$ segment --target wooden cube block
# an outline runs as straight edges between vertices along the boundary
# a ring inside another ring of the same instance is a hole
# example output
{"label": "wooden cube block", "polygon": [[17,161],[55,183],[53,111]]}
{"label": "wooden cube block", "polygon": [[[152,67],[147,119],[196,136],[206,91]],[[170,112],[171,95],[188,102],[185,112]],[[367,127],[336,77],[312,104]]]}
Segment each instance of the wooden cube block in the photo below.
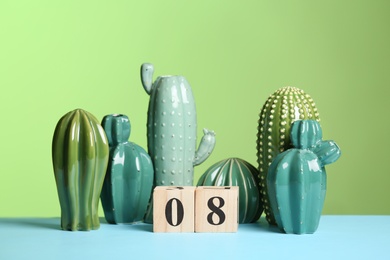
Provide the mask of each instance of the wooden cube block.
{"label": "wooden cube block", "polygon": [[236,186],[223,187],[211,186],[201,186],[196,189],[195,196],[195,232],[237,232],[238,226],[238,187]]}
{"label": "wooden cube block", "polygon": [[153,196],[153,232],[194,232],[194,207],[195,191],[196,187],[190,186],[177,187],[167,186],[158,186],[154,189]]}

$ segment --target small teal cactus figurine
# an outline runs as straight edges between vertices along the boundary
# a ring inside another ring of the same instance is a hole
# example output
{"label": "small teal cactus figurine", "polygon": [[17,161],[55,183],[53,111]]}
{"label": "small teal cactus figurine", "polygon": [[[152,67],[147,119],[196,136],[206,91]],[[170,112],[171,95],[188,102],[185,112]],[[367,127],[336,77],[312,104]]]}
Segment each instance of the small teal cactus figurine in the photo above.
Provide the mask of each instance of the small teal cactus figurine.
{"label": "small teal cactus figurine", "polygon": [[267,178],[268,191],[271,208],[277,224],[280,229],[287,233],[303,234],[306,233],[313,233],[317,230],[325,198],[326,190],[326,176],[325,165],[335,162],[340,157],[341,153],[339,148],[335,142],[331,141],[322,141],[322,131],[318,122],[314,120],[300,120],[294,122],[291,127],[290,137],[294,148],[289,149],[277,155],[270,166]]}
{"label": "small teal cactus figurine", "polygon": [[147,124],[147,129],[148,151],[154,165],[156,186],[192,186],[194,166],[198,165],[207,159],[213,150],[215,145],[215,133],[204,128],[204,135],[197,150],[196,149],[197,127],[195,101],[189,84],[183,76],[160,76],[152,83],[153,73],[154,69],[152,64],[145,63],[141,67],[141,80],[146,93],[150,95]]}
{"label": "small teal cactus figurine", "polygon": [[101,195],[102,204],[107,222],[112,224],[121,223],[135,223],[143,220],[148,205],[152,190],[154,173],[151,159],[145,150],[136,144],[128,141],[131,130],[130,121],[126,115],[116,114],[104,116],[102,121],[102,125],[106,133],[110,148],[109,163]]}
{"label": "small teal cactus figurine", "polygon": [[61,225],[62,229],[71,231],[84,230],[84,231],[98,229],[100,225],[98,213],[98,208],[100,195],[107,167],[109,152],[108,141],[103,129],[96,118],[90,113],[81,109],[76,109],[63,116],[58,122],[54,133],[52,145],[52,158],[55,177],[61,209]]}

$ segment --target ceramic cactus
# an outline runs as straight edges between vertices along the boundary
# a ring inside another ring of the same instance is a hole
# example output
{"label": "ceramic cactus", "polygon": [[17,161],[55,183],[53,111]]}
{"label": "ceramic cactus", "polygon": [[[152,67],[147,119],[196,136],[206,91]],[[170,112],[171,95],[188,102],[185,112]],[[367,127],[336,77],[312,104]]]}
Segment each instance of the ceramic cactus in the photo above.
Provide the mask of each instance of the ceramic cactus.
{"label": "ceramic cactus", "polygon": [[61,209],[61,229],[74,231],[79,230],[94,230],[100,227],[98,212],[99,199],[107,167],[109,151],[107,138],[103,129],[96,118],[88,112],[81,109],[76,109],[63,116],[59,121],[55,129],[52,145],[52,158],[55,177]]}
{"label": "ceramic cactus", "polygon": [[198,186],[239,186],[239,223],[251,223],[258,220],[263,210],[260,199],[260,193],[258,183],[258,170],[252,165],[246,161],[239,158],[228,158],[228,159],[220,161],[216,163],[206,170],[206,172],[202,175],[198,181]]}
{"label": "ceramic cactus", "polygon": [[260,182],[261,198],[266,216],[267,221],[271,224],[276,224],[274,217],[270,208],[269,202],[268,191],[266,180],[268,169],[273,159],[280,153],[292,147],[290,137],[290,128],[292,123],[297,120],[308,119],[312,119],[320,121],[318,111],[312,98],[302,90],[294,87],[285,87],[279,89],[268,98],[261,110],[258,123],[257,148],[258,167],[260,175]]}
{"label": "ceramic cactus", "polygon": [[318,122],[313,120],[301,120],[293,123],[291,130],[291,139],[294,147],[277,155],[270,166],[267,178],[267,185],[271,208],[277,224],[280,229],[287,233],[303,234],[306,233],[314,233],[318,227],[326,193],[326,172],[324,166],[337,160],[341,155],[339,147],[332,141],[322,141],[322,132]]}
{"label": "ceramic cactus", "polygon": [[204,135],[197,150],[196,149],[197,127],[195,101],[189,84],[183,76],[160,76],[152,84],[152,78],[154,69],[152,64],[145,63],[141,67],[141,79],[144,89],[150,96],[147,124],[147,129],[148,151],[153,162],[155,173],[155,186],[192,186],[194,166],[198,165],[205,161],[211,153],[215,145],[215,133],[204,128]]}
{"label": "ceramic cactus", "polygon": [[131,128],[130,121],[126,115],[116,114],[104,116],[102,121],[102,125],[106,133],[110,149],[109,160],[106,177],[105,178],[101,195],[101,200],[105,217],[108,223],[133,223],[142,221],[145,215],[151,194],[153,183],[153,176],[154,172],[152,162],[148,154],[143,148],[132,142],[128,141],[130,136]]}

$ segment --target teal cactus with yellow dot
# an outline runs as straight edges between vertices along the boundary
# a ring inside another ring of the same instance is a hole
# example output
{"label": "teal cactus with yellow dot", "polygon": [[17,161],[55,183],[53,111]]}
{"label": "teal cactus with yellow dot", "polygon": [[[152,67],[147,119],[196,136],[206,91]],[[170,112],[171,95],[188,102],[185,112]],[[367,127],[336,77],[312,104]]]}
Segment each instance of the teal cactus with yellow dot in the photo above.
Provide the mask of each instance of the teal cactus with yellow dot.
{"label": "teal cactus with yellow dot", "polygon": [[261,198],[267,221],[271,224],[276,224],[269,202],[268,192],[266,180],[269,167],[275,157],[280,153],[292,147],[290,137],[290,131],[291,125],[295,120],[312,119],[320,122],[318,110],[312,98],[302,90],[295,87],[288,86],[279,89],[271,95],[269,97],[263,106],[261,110],[258,122],[257,145],[257,158],[260,180]]}

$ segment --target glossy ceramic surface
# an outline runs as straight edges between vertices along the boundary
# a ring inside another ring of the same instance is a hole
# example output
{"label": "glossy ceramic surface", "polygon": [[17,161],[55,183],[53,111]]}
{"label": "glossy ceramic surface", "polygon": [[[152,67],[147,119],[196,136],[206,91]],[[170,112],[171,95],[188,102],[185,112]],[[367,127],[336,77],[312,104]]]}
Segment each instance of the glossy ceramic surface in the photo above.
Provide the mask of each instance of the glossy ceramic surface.
{"label": "glossy ceramic surface", "polygon": [[197,185],[200,186],[239,186],[239,223],[250,223],[258,220],[263,210],[260,199],[260,192],[258,184],[258,170],[252,165],[246,161],[238,158],[230,158],[218,162],[211,166],[200,178]]}
{"label": "glossy ceramic surface", "polygon": [[[141,67],[141,80],[146,93],[150,95],[147,124],[148,152],[153,162],[155,175],[155,180],[154,184],[157,186],[193,186],[194,167],[206,160],[213,150],[215,145],[215,135],[213,131],[204,129],[204,135],[197,150],[196,148],[197,136],[197,126],[195,102],[191,88],[186,79],[182,76],[164,76],[158,77],[153,84],[152,79],[154,69],[152,64],[145,63]],[[147,222],[152,222],[151,209],[148,212]]]}
{"label": "glossy ceramic surface", "polygon": [[143,148],[132,142],[128,141],[131,130],[130,121],[126,115],[113,114],[105,116],[102,121],[102,125],[107,135],[110,147],[109,163],[101,195],[101,199],[105,217],[108,223],[132,223],[142,221],[145,215],[146,211],[151,195],[153,183],[153,176],[154,172],[152,162],[148,154]]}
{"label": "glossy ceramic surface", "polygon": [[62,229],[72,231],[98,229],[100,225],[98,213],[99,199],[107,167],[109,151],[108,142],[104,131],[96,118],[88,112],[81,109],[76,109],[63,116],[59,121],[55,129],[52,145],[52,158],[55,177],[61,209],[61,225]]}
{"label": "glossy ceramic surface", "polygon": [[258,122],[257,147],[258,168],[260,173],[260,184],[262,196],[262,200],[267,221],[271,224],[276,224],[272,211],[269,204],[268,191],[266,180],[269,166],[275,157],[280,153],[292,147],[291,145],[290,132],[291,125],[295,120],[312,119],[319,121],[319,115],[313,99],[302,90],[294,87],[285,87],[279,89],[268,98],[261,110]]}
{"label": "glossy ceramic surface", "polygon": [[326,190],[326,172],[324,166],[329,163],[337,160],[340,156],[340,150],[336,144],[332,141],[321,141],[322,133],[319,123],[314,120],[300,120],[293,123],[291,130],[291,137],[293,144],[301,148],[292,148],[282,153],[277,155],[270,166],[267,178],[268,191],[271,208],[277,224],[280,229],[287,233],[303,234],[306,233],[314,233],[318,227],[325,198]]}

